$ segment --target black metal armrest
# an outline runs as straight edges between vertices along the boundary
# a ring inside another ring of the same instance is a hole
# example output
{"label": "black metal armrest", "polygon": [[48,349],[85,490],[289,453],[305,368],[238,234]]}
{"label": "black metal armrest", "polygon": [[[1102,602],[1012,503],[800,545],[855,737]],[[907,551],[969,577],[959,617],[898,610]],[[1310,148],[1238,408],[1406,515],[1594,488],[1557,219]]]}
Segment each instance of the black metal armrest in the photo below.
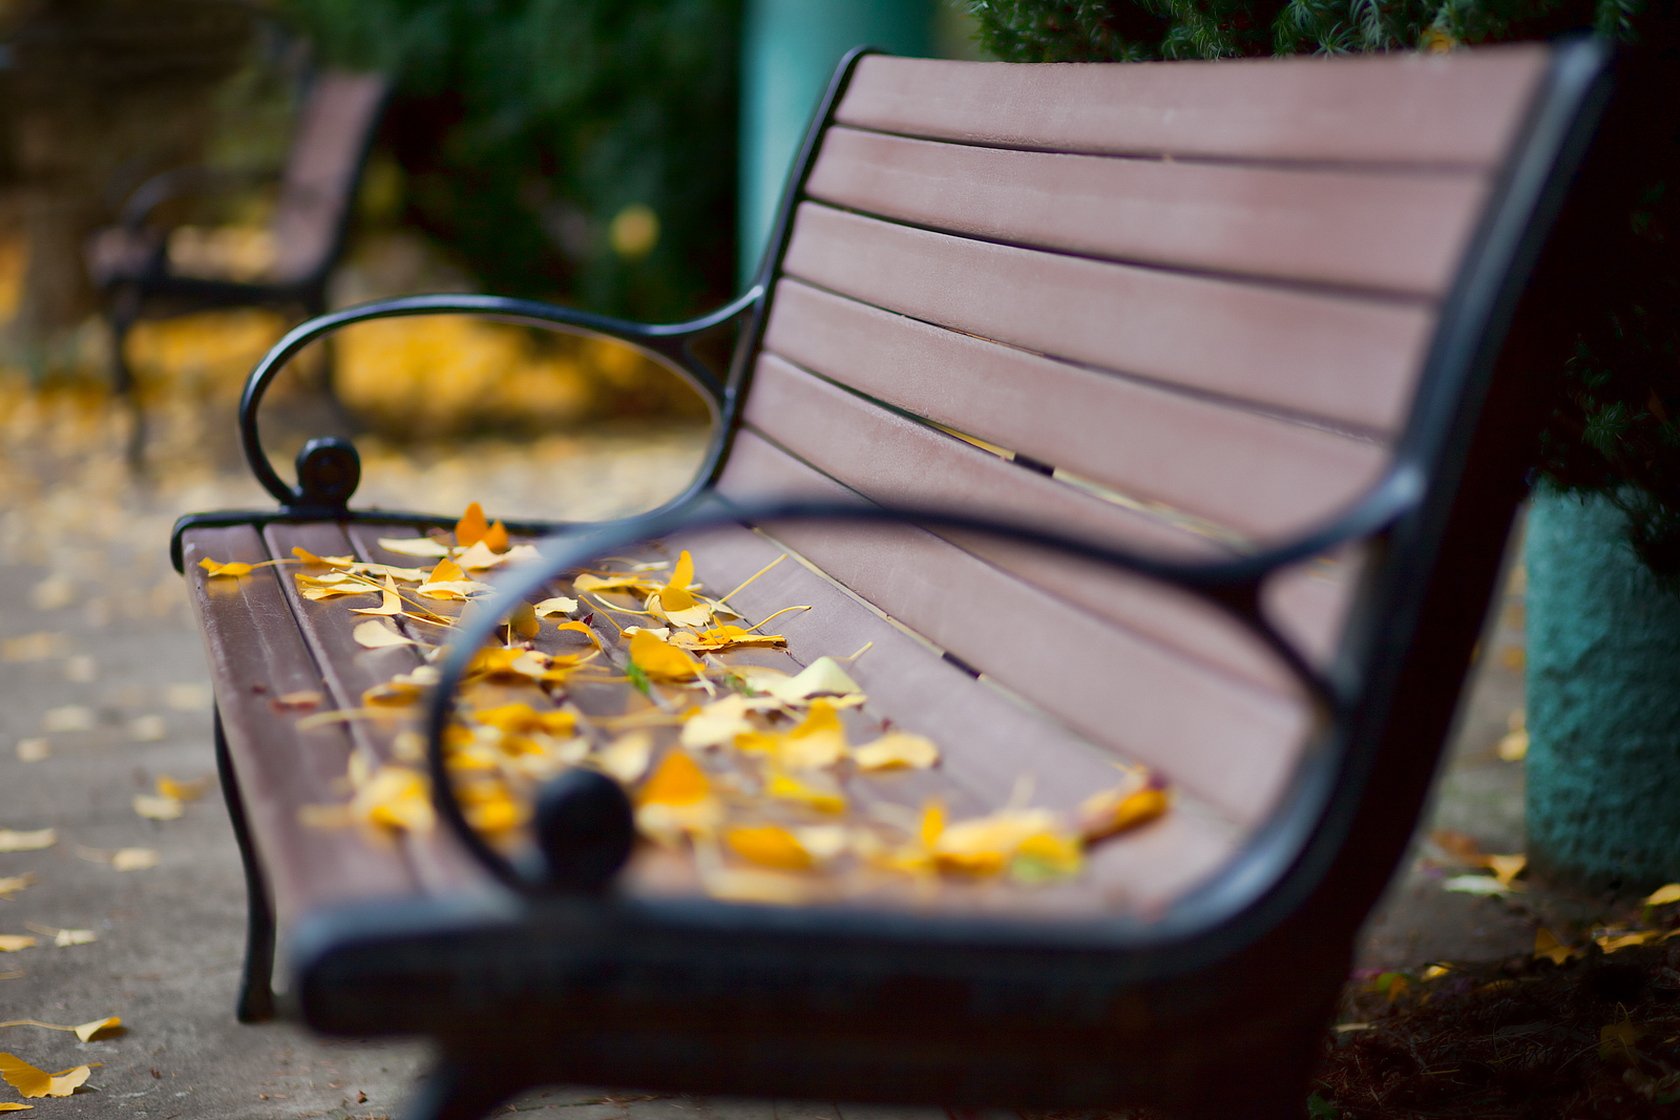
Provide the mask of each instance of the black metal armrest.
{"label": "black metal armrest", "polygon": [[298,455],[298,484],[289,485],[275,472],[261,443],[257,414],[264,396],[280,370],[307,345],[346,326],[371,320],[439,314],[472,314],[566,331],[596,334],[624,341],[658,357],[699,391],[717,415],[725,398],[722,380],[694,352],[695,339],[736,318],[757,304],[763,290],[757,287],[715,312],[678,324],[645,325],[533,301],[482,295],[419,295],[386,300],[323,315],[296,326],[270,350],[249,376],[241,401],[239,421],[241,441],[253,475],[290,516],[337,516],[343,513],[360,477],[359,459],[349,442],[336,438],[311,440]]}
{"label": "black metal armrest", "polygon": [[129,231],[138,231],[146,226],[151,215],[159,206],[179,197],[225,194],[258,186],[278,184],[279,170],[272,168],[218,168],[199,166],[189,166],[164,171],[145,180],[129,194],[120,211],[118,224]]}
{"label": "black metal armrest", "polygon": [[[715,497],[695,505],[546,539],[539,547],[541,558],[498,578],[498,592],[455,634],[427,709],[428,761],[434,801],[440,817],[489,874],[517,893],[532,895],[603,890],[630,853],[633,825],[627,796],[612,780],[584,771],[563,775],[539,793],[536,809],[537,851],[512,859],[487,844],[469,825],[444,761],[443,740],[455,710],[455,694],[474,657],[508,614],[564,572],[646,540],[731,524],[824,520],[851,523],[887,523],[990,536],[1110,566],[1200,598],[1240,624],[1295,678],[1318,716],[1318,748],[1305,751],[1293,786],[1314,796],[1292,798],[1279,814],[1319,812],[1347,752],[1330,748],[1346,738],[1349,703],[1344,683],[1315,665],[1267,619],[1261,605],[1262,585],[1272,573],[1348,540],[1385,532],[1410,508],[1411,486],[1398,474],[1320,530],[1265,553],[1208,560],[1174,559],[1121,549],[1073,536],[1060,529],[951,511],[798,501],[734,504]],[[1282,820],[1270,831],[1281,845],[1306,834],[1300,821]],[[1238,876],[1251,886],[1266,876]]]}

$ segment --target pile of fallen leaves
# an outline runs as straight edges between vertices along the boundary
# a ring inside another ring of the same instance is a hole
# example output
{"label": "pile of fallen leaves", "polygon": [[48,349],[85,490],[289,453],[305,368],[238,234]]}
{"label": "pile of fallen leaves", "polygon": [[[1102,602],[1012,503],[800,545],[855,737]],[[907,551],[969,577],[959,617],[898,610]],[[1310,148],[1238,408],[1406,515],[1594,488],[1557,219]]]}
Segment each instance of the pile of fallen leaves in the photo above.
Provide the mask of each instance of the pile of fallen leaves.
{"label": "pile of fallen leaves", "polygon": [[[936,772],[943,748],[924,736],[899,731],[867,712],[868,699],[845,666],[868,651],[814,657],[790,673],[786,637],[768,630],[777,617],[811,608],[795,603],[750,623],[729,602],[785,555],[725,594],[713,596],[695,579],[695,559],[682,549],[674,559],[621,558],[581,572],[503,621],[498,639],[474,654],[444,746],[467,818],[478,831],[509,845],[520,841],[538,784],[574,766],[597,770],[624,784],[634,805],[637,831],[650,846],[691,852],[703,886],[714,896],[791,903],[944,879],[1050,882],[1077,876],[1089,845],[1153,819],[1168,809],[1171,794],[1151,773],[1135,768],[1067,814],[1029,806],[1030,790],[986,813],[958,818],[935,782],[922,785],[912,801],[902,787],[859,792],[857,783],[902,771]],[[374,766],[356,756],[346,777],[353,794],[346,804],[307,807],[304,822],[318,827],[360,825],[411,833],[436,827],[414,723],[422,697],[439,676],[433,664],[460,618],[490,592],[489,574],[533,556],[474,503],[450,533],[378,540],[383,550],[429,563],[414,568],[294,550],[292,579],[304,600],[354,603],[356,644],[371,650],[412,645],[422,662],[363,692],[360,707],[313,711],[317,697],[280,697],[280,707],[296,709],[300,731],[346,721],[373,721],[390,736],[393,760]],[[209,579],[240,578],[254,566],[204,559]],[[780,664],[751,655],[775,650]]]}
{"label": "pile of fallen leaves", "polygon": [[1316,1118],[1368,1118],[1402,1116],[1501,1118],[1632,1118],[1674,1116],[1680,1109],[1680,885],[1669,885],[1639,901],[1635,907],[1578,932],[1539,928],[1531,954],[1483,964],[1439,963],[1415,972],[1389,971],[1361,978],[1344,992],[1343,1019],[1327,1050],[1309,1112]]}

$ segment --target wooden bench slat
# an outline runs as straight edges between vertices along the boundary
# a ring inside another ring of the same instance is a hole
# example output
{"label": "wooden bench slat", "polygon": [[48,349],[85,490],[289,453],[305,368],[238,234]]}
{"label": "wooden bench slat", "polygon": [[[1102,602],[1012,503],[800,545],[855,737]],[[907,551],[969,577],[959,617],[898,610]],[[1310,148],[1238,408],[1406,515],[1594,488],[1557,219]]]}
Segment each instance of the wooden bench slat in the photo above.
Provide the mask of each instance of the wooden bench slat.
{"label": "wooden bench slat", "polygon": [[[284,584],[305,641],[313,653],[337,705],[350,710],[363,707],[363,692],[421,664],[420,655],[410,647],[370,650],[359,647],[351,632],[368,617],[353,615],[341,600],[312,603],[302,599],[293,580]],[[430,893],[481,892],[489,889],[477,867],[440,828],[427,833],[405,833],[400,840],[421,888]],[[366,560],[339,523],[316,522],[300,524],[275,523],[267,527],[263,534],[275,556],[290,556],[293,547],[300,546],[318,555],[352,554]],[[390,740],[393,728],[358,719],[349,724],[351,737],[373,765],[391,761]],[[407,531],[393,528],[395,536]]]}
{"label": "wooden bench slat", "polygon": [[1033,152],[926,141],[838,127],[829,130],[805,187],[807,195],[832,205],[933,229],[1004,242],[1134,263],[1371,290],[1430,300],[1444,296],[1487,191],[1486,177],[1476,172],[1386,173],[1207,164]]}
{"label": "wooden bench slat", "polygon": [[834,116],[839,123],[886,132],[999,146],[1088,153],[1165,155],[1180,158],[1483,167],[1495,165],[1511,144],[1550,57],[1542,44],[1479,49],[1471,58],[1402,54],[1348,61],[1307,58],[1152,64],[1035,66],[874,56],[861,59]]}
{"label": "wooden bench slat", "polygon": [[875,306],[1006,345],[1362,430],[1388,432],[1398,430],[1436,317],[1425,307],[1311,293],[1048,253],[936,233],[806,203],[801,205],[783,268],[786,275]]}
{"label": "wooden bench slat", "polygon": [[342,726],[299,735],[293,725],[304,710],[274,710],[276,699],[292,693],[325,692],[324,680],[293,621],[290,602],[281,585],[290,578],[284,570],[260,569],[243,578],[209,580],[197,566],[199,559],[261,563],[271,557],[258,532],[250,526],[200,529],[187,536],[183,552],[192,604],[206,642],[216,696],[248,821],[261,843],[277,909],[284,918],[321,906],[407,893],[415,889],[413,872],[395,843],[349,841],[344,831],[306,826],[299,818],[300,807],[342,801],[342,783],[354,744]]}
{"label": "wooden bench slat", "polygon": [[[1163,524],[863,401],[771,356],[762,360],[744,419],[773,442],[799,451],[805,462],[878,504],[965,509],[1030,523],[1080,527],[1080,532],[1115,545],[1188,556],[1228,555],[1230,550],[1209,537]],[[1068,560],[1047,571],[1042,553],[994,540],[963,538],[963,546],[1021,578],[1165,644],[1261,682],[1278,682],[1278,668],[1272,659],[1259,657],[1201,608],[1163,597],[1158,589],[1102,567]],[[1321,574],[1299,568],[1279,575],[1280,622],[1287,620],[1295,632],[1310,634],[1309,648],[1326,655],[1336,640],[1347,583],[1313,594],[1295,585],[1327,583]]]}
{"label": "wooden bench slat", "polygon": [[[861,417],[872,405],[795,369],[775,355],[883,402],[1109,488],[1139,502],[1162,505],[1257,541],[1286,538],[1346,507],[1380,477],[1389,456],[1378,444],[1264,416],[1005,348],[789,283],[777,303],[746,410],[752,422],[789,434],[782,441],[803,449],[834,416]],[[1181,454],[1188,442],[1198,447],[1195,455]]]}
{"label": "wooden bench slat", "polygon": [[[1098,743],[1155,768],[1247,825],[1268,812],[1288,776],[1308,728],[1300,705],[1098,617],[920,529],[791,523],[769,527],[771,534],[892,617]],[[859,500],[855,493],[748,432],[742,432],[717,487],[722,494],[739,497],[794,494],[826,500]]]}

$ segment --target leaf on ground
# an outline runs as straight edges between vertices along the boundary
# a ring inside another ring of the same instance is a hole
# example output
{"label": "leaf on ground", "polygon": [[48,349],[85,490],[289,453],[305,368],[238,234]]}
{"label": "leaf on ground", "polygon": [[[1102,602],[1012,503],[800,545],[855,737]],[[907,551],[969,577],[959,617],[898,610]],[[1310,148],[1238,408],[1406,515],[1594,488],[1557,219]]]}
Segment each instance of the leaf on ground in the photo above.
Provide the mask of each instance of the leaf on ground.
{"label": "leaf on ground", "polygon": [[482,571],[503,565],[507,560],[507,556],[496,552],[486,540],[480,540],[454,557],[456,561],[466,572]]}
{"label": "leaf on ground", "polygon": [[58,839],[56,829],[47,828],[30,831],[23,831],[0,829],[0,853],[11,853],[46,849],[56,844]]}
{"label": "leaf on ground", "polygon": [[111,1037],[126,1031],[121,1018],[117,1016],[110,1016],[105,1018],[77,1025],[71,1029],[82,1042],[86,1043],[105,1037]]}
{"label": "leaf on ground", "polygon": [[212,787],[214,779],[208,775],[189,780],[179,780],[167,775],[161,775],[156,779],[155,786],[158,796],[182,802],[191,802],[201,799]]}
{"label": "leaf on ground", "polygon": [[84,1065],[56,1073],[50,1074],[8,1053],[0,1053],[0,1077],[10,1084],[26,1099],[49,1097],[68,1097],[89,1078],[92,1066]]}
{"label": "leaf on ground", "polygon": [[32,1110],[35,1106],[16,1102],[0,1102],[0,1112],[11,1112]]}
{"label": "leaf on ground", "polygon": [[1444,880],[1441,885],[1444,891],[1480,896],[1501,896],[1512,893],[1520,889],[1520,883],[1505,884],[1493,875],[1471,875],[1455,876]]}
{"label": "leaf on ground", "polygon": [[75,603],[77,591],[75,583],[67,577],[54,575],[43,580],[32,589],[31,604],[35,610],[45,612],[59,611]]}
{"label": "leaf on ground", "polygon": [[74,733],[94,730],[97,725],[95,713],[90,708],[80,705],[69,705],[49,709],[42,715],[42,729],[49,733]]}
{"label": "leaf on ground", "polygon": [[40,943],[36,937],[28,935],[16,935],[0,934],[0,952],[19,952],[36,946]]}
{"label": "leaf on ground", "polygon": [[141,743],[162,742],[168,737],[168,723],[158,714],[146,714],[130,720],[127,726],[128,735],[133,741]]}
{"label": "leaf on ground", "polygon": [[685,751],[673,750],[666,754],[636,796],[637,805],[659,805],[676,806],[693,805],[712,798],[713,794],[711,782],[695,761]]}
{"label": "leaf on ground", "polygon": [[1581,954],[1563,943],[1548,928],[1540,927],[1536,931],[1532,955],[1535,960],[1548,960],[1555,964],[1560,965]]}
{"label": "leaf on ground", "polygon": [[1671,883],[1659,888],[1642,900],[1642,906],[1659,906],[1668,905],[1680,901],[1680,883]]}
{"label": "leaf on ground", "polygon": [[20,762],[31,763],[43,761],[51,756],[51,745],[49,740],[43,737],[34,737],[20,740],[16,746],[16,755]]}
{"label": "leaf on ground", "polygon": [[175,798],[151,795],[135,795],[132,805],[135,812],[145,818],[158,821],[169,821],[179,819],[184,813],[183,803]]}
{"label": "leaf on ground", "polygon": [[209,711],[213,705],[213,696],[208,686],[198,683],[184,682],[171,684],[166,687],[163,694],[165,705],[172,710],[183,712]]}
{"label": "leaf on ground", "polygon": [[36,880],[32,872],[21,875],[0,878],[0,900],[8,900],[14,895],[33,885]]}
{"label": "leaf on ground", "polygon": [[410,646],[417,644],[411,639],[397,631],[394,626],[378,619],[370,619],[357,625],[352,632],[352,637],[359,646],[368,649],[380,649]]}
{"label": "leaf on ground", "polygon": [[1629,1066],[1638,1064],[1639,1056],[1635,1047],[1645,1032],[1625,1014],[1620,1021],[1603,1026],[1600,1031],[1598,1049],[1601,1060],[1625,1062]]}
{"label": "leaf on ground", "polygon": [[160,855],[155,849],[131,847],[118,850],[111,855],[110,866],[118,872],[129,872],[149,869],[159,865]]}
{"label": "leaf on ground", "polygon": [[932,846],[932,854],[942,869],[978,876],[994,875],[1003,872],[1022,846],[1036,836],[1059,836],[1056,819],[1047,810],[1003,810],[986,816],[946,825]]}
{"label": "leaf on ground", "polygon": [[57,632],[36,632],[0,641],[0,660],[11,663],[35,662],[49,660],[62,654],[67,644],[67,635]]}
{"label": "leaf on ground", "polygon": [[60,948],[71,947],[95,943],[99,938],[96,931],[84,929],[53,929],[51,933],[53,947]]}

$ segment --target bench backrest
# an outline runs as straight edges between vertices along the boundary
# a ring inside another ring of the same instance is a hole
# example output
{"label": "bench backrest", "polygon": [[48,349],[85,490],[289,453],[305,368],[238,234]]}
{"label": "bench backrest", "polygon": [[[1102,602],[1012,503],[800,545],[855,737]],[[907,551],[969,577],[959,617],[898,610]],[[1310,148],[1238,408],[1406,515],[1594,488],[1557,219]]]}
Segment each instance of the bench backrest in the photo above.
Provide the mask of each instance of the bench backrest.
{"label": "bench backrest", "polygon": [[357,187],[390,86],[381,74],[328,70],[312,78],[296,124],[273,220],[278,273],[289,278],[326,273],[343,247]]}
{"label": "bench backrest", "polygon": [[[1393,481],[1398,462],[1422,480],[1415,503],[1370,546],[1278,572],[1265,587],[1268,615],[1346,690],[1352,710],[1341,733],[1380,757],[1384,742],[1415,736],[1377,883],[1398,854],[1449,718],[1518,493],[1520,458],[1481,417],[1491,361],[1548,207],[1538,185],[1568,147],[1600,59],[1594,48],[1532,45],[1459,55],[1193,64],[1027,66],[862,56],[843,72],[811,140],[762,275],[768,297],[735,368],[739,426],[717,485],[726,494],[806,493],[985,511],[1193,559],[1244,554],[1302,539]],[[1186,790],[1250,827],[1273,816],[1301,762],[1308,717],[1291,683],[1197,607],[1125,579],[1074,579],[1004,545],[924,534],[870,535],[806,525],[777,527],[774,535],[951,656],[1101,744],[1162,769]],[[1339,780],[1384,764],[1341,758]],[[1433,619],[1449,603],[1473,617]]]}

